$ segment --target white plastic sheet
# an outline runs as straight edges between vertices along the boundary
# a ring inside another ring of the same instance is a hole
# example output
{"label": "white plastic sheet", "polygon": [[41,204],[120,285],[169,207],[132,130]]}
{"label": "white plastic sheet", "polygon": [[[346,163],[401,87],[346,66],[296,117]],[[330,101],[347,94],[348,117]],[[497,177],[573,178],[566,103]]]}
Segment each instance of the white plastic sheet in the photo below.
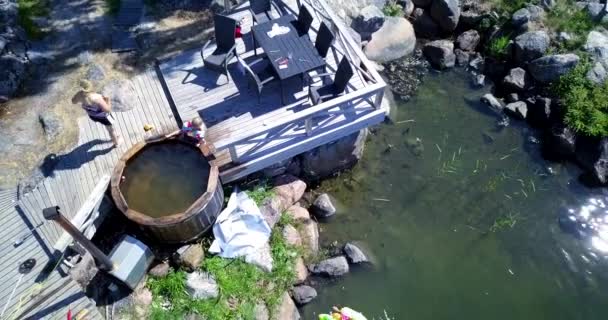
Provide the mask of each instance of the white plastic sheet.
{"label": "white plastic sheet", "polygon": [[267,271],[271,271],[272,267],[272,259],[270,255],[268,241],[271,233],[271,229],[263,217],[259,209],[253,200],[249,198],[245,192],[232,192],[226,208],[220,213],[213,227],[213,232],[215,239],[211,245],[209,251],[217,254],[221,257],[228,258],[244,257],[247,262],[255,264]]}

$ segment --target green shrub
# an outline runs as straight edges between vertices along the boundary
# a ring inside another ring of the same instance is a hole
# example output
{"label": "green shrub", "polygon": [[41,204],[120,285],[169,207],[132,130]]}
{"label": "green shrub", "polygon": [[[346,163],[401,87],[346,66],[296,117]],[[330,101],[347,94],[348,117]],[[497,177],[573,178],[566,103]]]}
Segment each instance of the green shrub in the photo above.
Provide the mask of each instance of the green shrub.
{"label": "green shrub", "polygon": [[259,206],[263,203],[264,200],[273,196],[274,195],[274,191],[273,191],[271,186],[269,185],[267,181],[262,181],[252,189],[251,190],[247,190],[245,191],[250,198]]}
{"label": "green shrub", "polygon": [[546,13],[545,24],[551,29],[557,32],[567,32],[571,34],[573,39],[559,45],[568,50],[572,50],[580,48],[584,42],[587,35],[598,23],[594,22],[587,12],[577,7],[574,1],[568,0],[557,0],[556,5]]}
{"label": "green shrub", "polygon": [[582,61],[569,73],[561,77],[560,80],[553,84],[552,88],[554,92],[561,100],[565,108],[565,112],[564,123],[578,133],[589,136],[597,136],[601,137],[608,136],[608,82],[598,85],[590,81],[586,78],[586,74],[590,67],[588,62]]}
{"label": "green shrub", "polygon": [[105,0],[105,4],[106,10],[109,14],[113,15],[117,14],[120,9],[121,1],[122,0]]}
{"label": "green shrub", "polygon": [[503,59],[507,57],[509,48],[510,39],[511,38],[507,35],[492,39],[487,47],[487,54],[495,58],[499,59]]}
{"label": "green shrub", "polygon": [[404,14],[403,9],[400,4],[395,3],[397,2],[392,0],[387,2],[382,10],[385,16],[397,17],[405,15]]}
{"label": "green shrub", "polygon": [[41,17],[48,16],[49,12],[47,2],[43,0],[17,0],[18,10],[18,21],[20,25],[25,31],[28,37],[32,39],[40,39],[45,35],[35,23],[34,20],[37,17]]}

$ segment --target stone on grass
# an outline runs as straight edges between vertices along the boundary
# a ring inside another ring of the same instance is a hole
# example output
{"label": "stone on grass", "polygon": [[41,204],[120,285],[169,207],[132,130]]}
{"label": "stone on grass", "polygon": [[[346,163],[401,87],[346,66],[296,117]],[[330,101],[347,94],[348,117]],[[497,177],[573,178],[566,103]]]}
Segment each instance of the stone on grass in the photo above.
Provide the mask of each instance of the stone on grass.
{"label": "stone on grass", "polygon": [[383,13],[379,8],[374,5],[370,5],[363,8],[353,20],[351,27],[360,34],[363,40],[369,40],[371,35],[382,27],[385,21],[385,17]]}
{"label": "stone on grass", "polygon": [[310,266],[309,270],[314,274],[331,277],[338,277],[343,275],[349,272],[349,266],[346,257],[342,256],[339,256],[331,258],[319,262],[319,263]]}
{"label": "stone on grass", "polygon": [[589,69],[586,75],[586,78],[591,81],[597,84],[601,84],[606,80],[608,73],[606,69],[602,63],[601,62],[597,62],[593,64],[592,68]]}
{"label": "stone on grass", "polygon": [[328,218],[336,214],[336,208],[331,198],[328,194],[324,193],[316,198],[310,208],[312,213],[318,218],[321,219]]}
{"label": "stone on grass", "polygon": [[427,43],[422,50],[424,54],[434,68],[439,69],[444,69],[453,67],[455,64],[455,55],[453,51],[454,47],[453,42],[446,40],[438,40]]}
{"label": "stone on grass", "polygon": [[505,108],[505,112],[514,116],[521,119],[525,119],[527,115],[527,105],[525,102],[521,101],[516,101],[518,102],[513,102],[506,105]]}
{"label": "stone on grass", "polygon": [[254,251],[245,256],[245,261],[258,267],[262,270],[266,272],[271,272],[273,267],[273,260],[269,243],[267,242],[262,246],[258,248]]}
{"label": "stone on grass", "polygon": [[402,17],[387,17],[384,23],[380,29],[373,33],[370,41],[365,47],[364,52],[368,58],[377,62],[386,62],[401,58],[413,52],[416,44],[416,38],[413,27],[409,21]]}
{"label": "stone on grass", "polygon": [[185,245],[179,248],[176,253],[175,258],[178,265],[186,271],[191,272],[199,268],[202,264],[204,257],[204,251],[203,246],[199,243],[194,243],[196,244]]}
{"label": "stone on grass", "polygon": [[301,317],[299,313],[295,304],[287,292],[282,295],[281,301],[279,305],[275,314],[277,319],[284,320],[299,320]]}
{"label": "stone on grass", "polygon": [[254,313],[254,320],[270,320],[270,313],[264,302],[260,302],[255,305],[253,313]]}
{"label": "stone on grass", "polygon": [[298,232],[296,228],[291,225],[287,225],[283,227],[282,231],[282,235],[285,240],[286,243],[293,246],[300,246],[302,245],[302,241]]}
{"label": "stone on grass", "polygon": [[318,254],[319,250],[319,232],[317,223],[311,220],[307,220],[299,226],[300,236],[302,243],[303,248],[309,253],[313,255]]}
{"label": "stone on grass", "polygon": [[350,263],[358,264],[359,263],[368,263],[371,261],[370,260],[360,247],[355,244],[351,243],[346,243],[343,249],[344,253],[348,259]]}
{"label": "stone on grass", "polygon": [[205,272],[199,271],[195,271],[197,272],[188,273],[186,279],[186,291],[192,298],[197,299],[206,299],[217,298],[219,291],[219,287],[215,279],[211,274]]}
{"label": "stone on grass", "polygon": [[574,68],[578,63],[580,59],[576,54],[570,54],[559,54],[546,56],[533,60],[530,64],[528,69],[535,80],[542,83],[548,83],[559,79],[563,75],[564,75]]}
{"label": "stone on grass", "polygon": [[293,299],[297,305],[303,305],[308,303],[318,296],[316,290],[312,287],[305,285],[298,285],[300,286],[295,286],[292,290],[292,295]]}
{"label": "stone on grass", "polygon": [[450,32],[456,29],[460,16],[460,7],[459,0],[433,0],[431,5],[430,12],[432,17],[441,27],[445,31]]}
{"label": "stone on grass", "polygon": [[297,222],[300,221],[305,221],[310,219],[310,215],[308,210],[298,205],[293,205],[295,206],[290,207],[286,212],[288,216],[290,216],[293,220]]}
{"label": "stone on grass", "polygon": [[466,51],[475,51],[475,50],[481,39],[479,34],[478,31],[474,30],[468,30],[458,36],[456,40],[456,44],[459,49]]}
{"label": "stone on grass", "polygon": [[540,57],[546,52],[550,43],[550,39],[548,35],[545,31],[531,31],[520,35],[516,37],[514,41],[515,49],[515,60],[521,63],[530,61]]}
{"label": "stone on grass", "polygon": [[432,39],[436,38],[441,34],[441,29],[439,25],[433,20],[428,11],[420,8],[416,8],[413,13],[414,20],[413,25],[416,35],[417,35],[423,38]]}
{"label": "stone on grass", "polygon": [[510,70],[508,75],[503,79],[503,84],[506,89],[514,91],[521,91],[525,89],[529,86],[530,80],[527,73],[524,69],[518,67]]}
{"label": "stone on grass", "polygon": [[159,278],[163,278],[167,276],[170,270],[170,267],[168,262],[164,261],[160,263],[159,263],[150,269],[148,272],[150,275]]}
{"label": "stone on grass", "polygon": [[306,266],[302,257],[298,257],[296,260],[295,265],[294,267],[296,276],[295,280],[295,284],[300,284],[305,282],[308,277],[308,270]]}

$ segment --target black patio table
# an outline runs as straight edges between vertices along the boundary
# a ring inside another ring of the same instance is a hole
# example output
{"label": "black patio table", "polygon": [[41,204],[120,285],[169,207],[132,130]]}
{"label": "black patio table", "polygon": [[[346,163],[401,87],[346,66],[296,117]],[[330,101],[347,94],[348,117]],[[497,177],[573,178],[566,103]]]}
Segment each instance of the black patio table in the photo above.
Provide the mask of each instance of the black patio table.
{"label": "black patio table", "polygon": [[[283,105],[285,103],[284,98],[284,88],[283,83],[288,79],[321,67],[325,65],[325,61],[317,52],[308,35],[300,35],[295,26],[296,18],[292,15],[285,15],[275,19],[253,26],[252,30],[255,40],[267,55],[272,66],[279,78],[281,85],[281,93]],[[280,35],[276,35],[272,38],[268,36],[267,32],[270,31],[275,23],[280,26],[288,27],[290,32]],[[289,60],[282,69],[280,62],[286,58]]]}

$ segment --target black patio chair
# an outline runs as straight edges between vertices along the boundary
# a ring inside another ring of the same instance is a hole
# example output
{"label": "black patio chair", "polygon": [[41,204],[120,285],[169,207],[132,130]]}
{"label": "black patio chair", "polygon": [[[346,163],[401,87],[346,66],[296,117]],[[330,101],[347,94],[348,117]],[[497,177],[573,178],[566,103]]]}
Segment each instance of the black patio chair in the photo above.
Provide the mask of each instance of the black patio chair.
{"label": "black patio chair", "polygon": [[302,4],[299,8],[299,12],[298,17],[296,22],[295,20],[295,26],[300,36],[307,35],[310,28],[312,24],[314,18],[304,4]]}
{"label": "black patio chair", "polygon": [[330,30],[328,26],[323,22],[322,22],[319,29],[315,43],[315,47],[318,53],[321,57],[325,59],[332,44],[335,38],[333,34]]}
{"label": "black patio chair", "polygon": [[228,17],[220,15],[214,15],[214,25],[216,48],[211,54],[206,57],[204,52],[211,42],[211,40],[207,41],[201,50],[201,56],[203,60],[204,67],[217,72],[226,76],[228,84],[231,81],[227,71],[229,61],[235,56],[236,52],[235,36],[237,21]]}
{"label": "black patio chair", "polygon": [[272,8],[274,7],[275,11],[280,15],[282,14],[282,10],[271,0],[250,0],[250,5],[249,10],[252,16],[253,22],[255,24],[263,23],[276,18],[272,14]]}
{"label": "black patio chair", "polygon": [[[258,99],[258,103],[260,103],[262,91],[267,84],[272,81],[279,78],[271,67],[268,60],[264,58],[259,58],[248,64],[241,57],[237,56],[238,61],[244,69],[247,76],[248,84],[248,88],[251,88],[252,84],[255,87]],[[266,62],[265,66],[255,71],[251,68],[262,62]]]}
{"label": "black patio chair", "polygon": [[[340,62],[336,71],[333,81],[330,79],[327,84],[319,87],[311,86],[309,88],[309,96],[312,102],[312,105],[316,105],[323,102],[333,99],[342,95],[354,73],[349,61],[344,57]],[[312,76],[314,78],[318,77],[320,78],[325,77],[329,78],[332,73],[323,73]]]}

